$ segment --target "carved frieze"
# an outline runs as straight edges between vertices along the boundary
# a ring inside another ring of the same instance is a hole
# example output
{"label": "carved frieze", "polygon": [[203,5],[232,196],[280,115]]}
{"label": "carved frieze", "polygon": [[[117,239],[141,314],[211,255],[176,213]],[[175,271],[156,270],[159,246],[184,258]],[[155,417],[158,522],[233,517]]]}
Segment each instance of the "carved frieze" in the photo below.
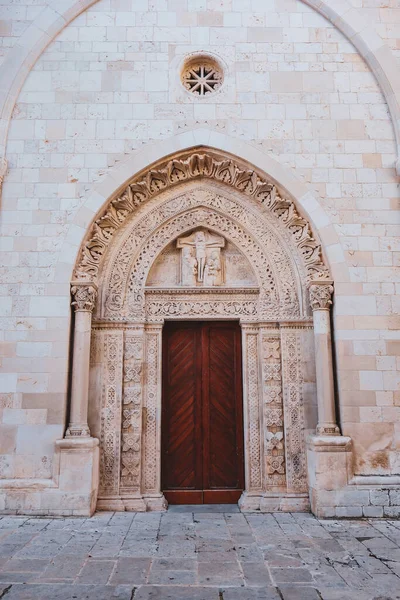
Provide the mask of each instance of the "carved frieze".
{"label": "carved frieze", "polygon": [[145,294],[146,298],[145,308],[146,318],[153,322],[162,322],[166,319],[203,318],[229,318],[234,319],[238,318],[244,321],[254,321],[258,314],[258,290],[247,289],[227,290],[211,290],[205,291],[200,288],[195,292],[188,290],[146,290]]}

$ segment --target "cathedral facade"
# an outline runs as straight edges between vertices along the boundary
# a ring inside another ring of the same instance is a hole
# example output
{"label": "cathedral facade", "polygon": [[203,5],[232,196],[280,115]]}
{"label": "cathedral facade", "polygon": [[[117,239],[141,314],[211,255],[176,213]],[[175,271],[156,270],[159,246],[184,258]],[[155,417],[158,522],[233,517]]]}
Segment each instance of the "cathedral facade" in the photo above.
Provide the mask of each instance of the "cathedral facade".
{"label": "cathedral facade", "polygon": [[0,150],[1,220],[0,512],[5,514],[90,515],[96,510],[166,510],[168,504],[238,503],[242,511],[311,511],[319,517],[397,517],[400,513],[400,277],[399,209],[400,141],[400,11],[394,2],[335,0],[54,0],[50,3],[3,6]]}

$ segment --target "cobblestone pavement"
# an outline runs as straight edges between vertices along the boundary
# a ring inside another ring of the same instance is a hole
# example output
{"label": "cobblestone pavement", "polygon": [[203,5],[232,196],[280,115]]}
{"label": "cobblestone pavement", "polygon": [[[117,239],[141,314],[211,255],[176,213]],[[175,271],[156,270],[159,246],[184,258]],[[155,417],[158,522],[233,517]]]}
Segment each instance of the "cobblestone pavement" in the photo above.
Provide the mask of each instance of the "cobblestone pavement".
{"label": "cobblestone pavement", "polygon": [[58,519],[5,516],[0,519],[0,597],[9,600],[109,600],[322,600],[400,599],[400,521],[380,520],[319,520],[306,513],[240,514],[236,507],[212,507],[175,507],[166,513],[98,513],[90,519],[78,518]]}

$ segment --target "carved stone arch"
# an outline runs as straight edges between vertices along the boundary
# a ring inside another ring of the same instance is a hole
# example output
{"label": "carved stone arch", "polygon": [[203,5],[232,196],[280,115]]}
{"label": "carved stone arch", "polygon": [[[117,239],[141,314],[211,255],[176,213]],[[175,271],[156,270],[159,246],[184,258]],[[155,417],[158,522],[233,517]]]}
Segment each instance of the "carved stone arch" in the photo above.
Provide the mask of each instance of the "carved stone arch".
{"label": "carved stone arch", "polygon": [[[89,416],[90,431],[99,438],[101,446],[99,507],[108,509],[161,510],[165,505],[160,482],[161,394],[161,345],[163,324],[166,319],[239,320],[242,329],[243,391],[245,438],[246,487],[241,502],[243,508],[260,510],[308,508],[305,448],[305,433],[317,426],[313,326],[308,302],[308,285],[333,293],[328,270],[323,261],[321,249],[312,235],[309,224],[297,211],[293,201],[282,196],[277,187],[266,175],[240,160],[216,150],[197,148],[160,161],[137,175],[113,197],[94,223],[85,242],[75,270],[74,290],[92,288],[99,291],[92,332],[92,383]],[[180,284],[170,288],[147,287],[148,274],[157,257],[172,242],[197,231],[205,231],[206,239],[225,239],[241,252],[255,273],[258,286],[222,285],[218,287]],[[327,369],[318,369],[324,383],[330,381],[331,367],[328,356],[325,361]],[[333,428],[329,414],[323,429],[329,433]],[[319,341],[321,352],[329,346]],[[330,337],[328,329],[318,336]]]}
{"label": "carved stone arch", "polygon": [[[105,290],[100,314],[109,319],[118,320],[144,318],[144,286],[151,267],[156,258],[170,242],[178,236],[196,227],[206,227],[217,232],[233,242],[244,254],[253,268],[258,279],[261,294],[260,303],[260,318],[267,319],[297,318],[301,316],[299,297],[301,293],[295,274],[295,270],[286,257],[284,247],[271,248],[275,254],[280,256],[279,271],[271,258],[267,239],[263,244],[252,235],[251,231],[236,220],[218,210],[198,204],[182,212],[178,210],[176,214],[160,222],[153,228],[150,222],[138,235],[138,228],[134,227],[112,262],[108,271],[108,276],[101,285]],[[143,237],[140,246],[136,245],[139,237]]]}
{"label": "carved stone arch", "polygon": [[208,148],[200,148],[182,152],[172,159],[165,159],[134,177],[122,191],[112,198],[95,221],[86,238],[73,275],[76,280],[97,281],[109,246],[131,215],[142,205],[148,202],[162,192],[180,185],[184,182],[195,181],[201,182],[207,180],[230,188],[259,203],[266,212],[278,219],[280,226],[290,234],[306,273],[305,280],[310,280],[330,277],[328,269],[323,260],[320,246],[314,238],[307,220],[300,216],[293,201],[281,195],[276,185],[264,174],[255,169],[251,168],[240,160]]}
{"label": "carved stone arch", "polygon": [[[144,318],[144,285],[151,267],[158,255],[169,243],[179,235],[183,235],[196,228],[203,227],[215,232],[234,242],[243,252],[251,263],[260,285],[260,318],[279,318],[280,297],[279,290],[272,268],[267,256],[261,247],[255,243],[251,235],[240,226],[229,218],[207,208],[200,206],[196,208],[179,215],[162,226],[150,236],[141,250],[136,257],[130,272],[126,297],[126,304],[122,313],[136,319]],[[298,303],[294,301],[290,308],[292,315],[298,316]]]}

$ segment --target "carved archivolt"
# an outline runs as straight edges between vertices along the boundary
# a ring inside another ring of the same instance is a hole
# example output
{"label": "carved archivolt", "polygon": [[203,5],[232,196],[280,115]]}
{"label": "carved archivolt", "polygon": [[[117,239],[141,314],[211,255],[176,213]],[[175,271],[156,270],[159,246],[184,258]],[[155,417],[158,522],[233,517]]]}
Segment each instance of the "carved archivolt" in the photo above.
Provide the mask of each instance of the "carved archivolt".
{"label": "carved archivolt", "polygon": [[274,184],[267,180],[265,176],[240,164],[238,160],[222,158],[211,151],[195,152],[189,151],[172,160],[165,161],[146,173],[136,176],[127,186],[124,191],[111,201],[102,214],[95,222],[82,250],[75,272],[75,279],[96,281],[105,252],[115,234],[140,205],[169,188],[188,181],[206,179],[225,185],[255,200],[277,218],[281,224],[290,234],[297,248],[303,262],[308,280],[330,276],[322,259],[321,248],[312,235],[308,222],[298,213],[292,200],[282,197]]}
{"label": "carved archivolt", "polygon": [[143,290],[150,267],[166,245],[189,228],[205,224],[209,227],[212,221],[213,229],[221,233],[241,250],[258,274],[260,288],[264,289],[269,299],[264,304],[264,308],[268,313],[268,318],[277,316],[276,308],[277,302],[273,302],[273,296],[279,299],[279,312],[286,318],[290,316],[299,317],[303,291],[299,279],[296,263],[291,258],[283,241],[276,235],[262,216],[245,207],[234,197],[227,198],[209,189],[200,187],[193,190],[184,189],[178,196],[168,196],[167,200],[160,199],[154,206],[144,212],[139,209],[139,216],[118,243],[112,259],[106,269],[102,286],[104,292],[102,306],[97,314],[113,320],[123,318],[123,308],[128,288],[129,273],[134,273],[135,285],[130,277],[130,289],[137,288],[137,298],[132,301],[143,304]]}

